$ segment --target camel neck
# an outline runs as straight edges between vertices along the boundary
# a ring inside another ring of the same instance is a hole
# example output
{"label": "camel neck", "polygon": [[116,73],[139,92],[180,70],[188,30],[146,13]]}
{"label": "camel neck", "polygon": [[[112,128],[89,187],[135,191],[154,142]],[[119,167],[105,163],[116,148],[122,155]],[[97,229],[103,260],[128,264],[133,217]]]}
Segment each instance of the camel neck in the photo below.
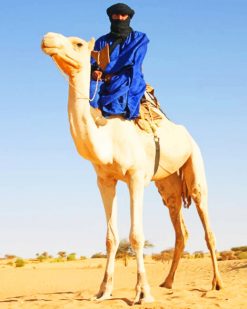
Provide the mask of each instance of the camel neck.
{"label": "camel neck", "polygon": [[[96,163],[107,163],[112,160],[111,156],[109,152],[110,146],[108,145],[107,134],[97,127],[91,115],[90,109],[89,98],[90,75],[85,73],[81,72],[71,77],[70,76],[69,87],[68,112],[71,132],[74,141],[78,151],[84,158]],[[101,142],[104,140],[104,143]]]}
{"label": "camel neck", "polygon": [[84,124],[91,120],[92,123],[92,118],[90,112],[89,96],[90,78],[90,70],[88,73],[86,69],[82,71],[77,73],[69,78],[69,95],[68,106],[69,114],[72,113],[73,117],[81,120],[77,123],[82,125],[83,120]]}
{"label": "camel neck", "polygon": [[79,72],[69,77],[69,95],[71,95],[76,99],[84,99],[88,101],[89,101],[89,97],[90,81],[90,77],[88,73],[81,71],[83,72]]}

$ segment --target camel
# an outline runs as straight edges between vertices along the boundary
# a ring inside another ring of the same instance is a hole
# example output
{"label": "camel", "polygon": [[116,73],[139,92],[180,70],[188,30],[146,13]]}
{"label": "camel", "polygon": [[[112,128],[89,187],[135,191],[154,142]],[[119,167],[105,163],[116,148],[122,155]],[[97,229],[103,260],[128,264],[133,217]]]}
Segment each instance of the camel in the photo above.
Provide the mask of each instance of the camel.
{"label": "camel", "polygon": [[[175,273],[188,236],[181,209],[183,200],[188,208],[191,199],[194,201],[204,229],[207,246],[210,252],[213,266],[213,275],[212,288],[217,290],[223,287],[216,259],[215,240],[208,218],[207,185],[202,157],[198,146],[184,127],[173,123],[164,116],[161,121],[155,136],[142,130],[132,121],[124,119],[120,116],[111,116],[105,126],[97,126],[90,112],[89,93],[91,68],[90,59],[95,43],[93,37],[89,42],[77,37],[66,37],[60,34],[49,32],[43,38],[41,47],[44,52],[51,57],[58,67],[68,78],[69,87],[68,106],[68,113],[71,133],[76,149],[81,156],[92,163],[97,175],[97,183],[104,205],[107,225],[106,242],[107,260],[104,277],[98,292],[93,299],[102,301],[111,298],[113,287],[113,281],[115,257],[119,242],[117,227],[117,207],[116,186],[118,181],[122,181],[127,184],[130,196],[130,213],[131,225],[129,237],[132,248],[135,252],[137,264],[137,282],[135,288],[135,294],[134,303],[147,302],[153,301],[145,270],[143,254],[144,237],[143,228],[143,194],[145,186],[154,181],[163,200],[164,204],[168,207],[170,216],[176,235],[174,255],[170,270],[161,287],[172,288]],[[157,143],[159,147],[159,156],[158,167],[154,168],[157,161]]]}

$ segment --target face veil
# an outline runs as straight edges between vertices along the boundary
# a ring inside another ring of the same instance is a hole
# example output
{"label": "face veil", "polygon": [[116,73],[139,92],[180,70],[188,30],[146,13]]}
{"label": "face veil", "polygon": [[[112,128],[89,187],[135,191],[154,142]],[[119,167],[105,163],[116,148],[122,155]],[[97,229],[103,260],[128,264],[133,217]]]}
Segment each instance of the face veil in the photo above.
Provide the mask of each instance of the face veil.
{"label": "face veil", "polygon": [[111,18],[110,17],[111,25],[111,32],[110,32],[113,37],[118,38],[126,38],[133,30],[130,26],[130,21],[131,19],[129,15],[128,18],[125,20],[114,20]]}

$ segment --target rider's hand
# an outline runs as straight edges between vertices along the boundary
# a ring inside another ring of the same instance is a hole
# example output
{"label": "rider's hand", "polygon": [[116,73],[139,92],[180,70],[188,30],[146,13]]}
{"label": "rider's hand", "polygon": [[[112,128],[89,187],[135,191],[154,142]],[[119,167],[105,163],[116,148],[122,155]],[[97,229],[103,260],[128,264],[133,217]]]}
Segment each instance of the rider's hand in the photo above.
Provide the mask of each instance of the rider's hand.
{"label": "rider's hand", "polygon": [[92,76],[93,80],[100,80],[102,76],[102,71],[96,70],[92,72]]}

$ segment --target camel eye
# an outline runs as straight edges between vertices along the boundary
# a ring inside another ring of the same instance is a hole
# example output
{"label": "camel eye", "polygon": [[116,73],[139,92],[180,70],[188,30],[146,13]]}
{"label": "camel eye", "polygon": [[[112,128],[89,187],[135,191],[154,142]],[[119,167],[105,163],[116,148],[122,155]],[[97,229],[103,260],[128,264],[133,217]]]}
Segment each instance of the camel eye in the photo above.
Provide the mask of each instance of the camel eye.
{"label": "camel eye", "polygon": [[79,47],[82,47],[84,45],[81,43],[77,43],[78,48]]}

